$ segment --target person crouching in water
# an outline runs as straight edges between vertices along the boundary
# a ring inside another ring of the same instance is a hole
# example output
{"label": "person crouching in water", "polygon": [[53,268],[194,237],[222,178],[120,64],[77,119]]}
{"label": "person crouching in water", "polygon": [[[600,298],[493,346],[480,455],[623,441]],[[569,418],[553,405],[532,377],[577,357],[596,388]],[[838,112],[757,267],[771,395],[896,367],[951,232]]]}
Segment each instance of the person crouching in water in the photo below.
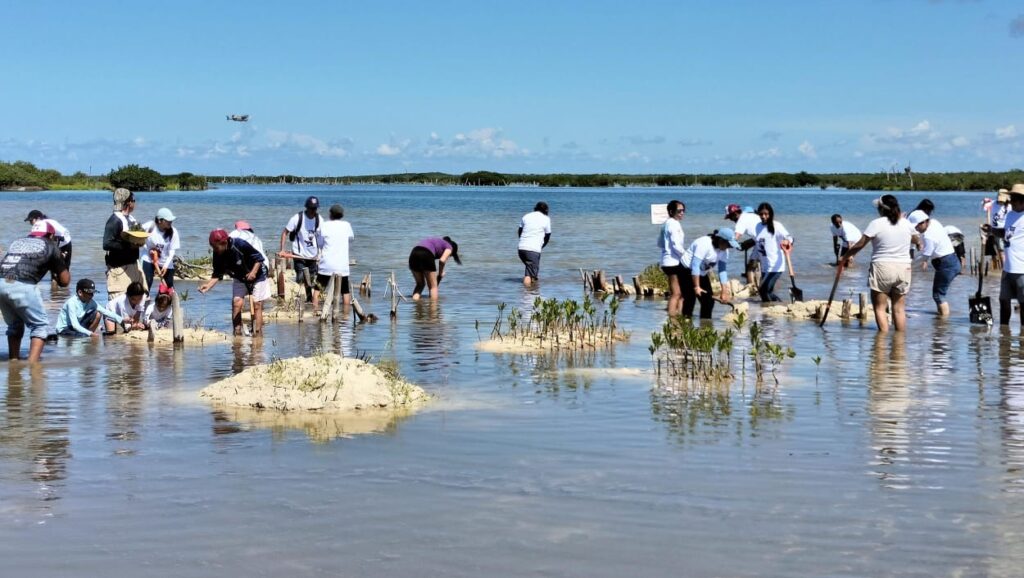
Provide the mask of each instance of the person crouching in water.
{"label": "person crouching in water", "polygon": [[232,322],[234,335],[242,335],[242,308],[246,294],[251,298],[253,313],[253,335],[262,335],[263,321],[263,301],[271,297],[265,260],[259,251],[243,240],[229,237],[228,232],[222,229],[216,229],[209,234],[209,243],[213,251],[213,272],[210,280],[198,288],[203,295],[211,289],[227,274],[233,279]]}
{"label": "person crouching in water", "polygon": [[698,237],[689,247],[681,260],[683,267],[690,271],[690,281],[682,283],[683,296],[682,313],[683,317],[691,317],[697,300],[701,303],[700,319],[711,319],[714,301],[709,275],[712,268],[717,270],[721,286],[720,301],[725,302],[731,301],[731,292],[728,281],[727,266],[730,248],[739,250],[740,246],[735,237],[735,230],[724,226],[711,234]]}
{"label": "person crouching in water", "polygon": [[[140,330],[145,329],[144,316],[146,306],[145,301],[146,292],[141,283],[133,282],[128,285],[124,294],[119,295],[108,303],[108,309],[123,320],[123,324],[126,330]],[[108,333],[116,330],[115,323],[108,318],[104,324]]]}
{"label": "person crouching in water", "polygon": [[144,316],[144,322],[146,326],[155,329],[163,329],[171,326],[173,318],[172,309],[172,294],[174,290],[165,284],[161,283],[159,287],[157,296],[153,302],[147,306]]}
{"label": "person crouching in water", "polygon": [[85,278],[78,280],[76,287],[76,295],[69,297],[62,306],[58,318],[55,329],[60,336],[89,336],[96,337],[100,335],[100,324],[104,318],[118,324],[124,322],[120,316],[97,303],[94,298],[96,287],[92,280]]}

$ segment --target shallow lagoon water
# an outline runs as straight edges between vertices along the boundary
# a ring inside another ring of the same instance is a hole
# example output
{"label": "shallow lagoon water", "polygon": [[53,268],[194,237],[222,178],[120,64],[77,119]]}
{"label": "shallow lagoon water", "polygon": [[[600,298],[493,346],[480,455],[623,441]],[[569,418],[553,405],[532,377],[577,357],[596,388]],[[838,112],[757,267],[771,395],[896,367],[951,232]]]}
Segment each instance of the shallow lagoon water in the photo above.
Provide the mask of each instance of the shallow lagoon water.
{"label": "shallow lagoon water", "polygon": [[[203,193],[141,193],[137,215],[143,221],[163,205],[176,211],[185,253],[204,254],[207,231],[246,217],[272,250],[283,224],[309,194],[343,204],[356,232],[354,277],[373,272],[375,295],[362,303],[385,319],[373,325],[272,324],[264,341],[181,349],[82,341],[47,347],[41,369],[5,363],[0,418],[0,567],[3,575],[314,575],[793,576],[1017,576],[1024,557],[1024,351],[1015,325],[1011,335],[967,324],[966,301],[977,285],[966,277],[953,282],[951,320],[934,318],[929,273],[915,275],[907,338],[876,335],[871,324],[831,322],[824,332],[808,321],[768,320],[767,336],[790,344],[798,354],[781,369],[778,391],[757,391],[749,376],[726,388],[686,394],[654,388],[647,337],[665,317],[661,300],[629,300],[619,310],[620,323],[634,333],[631,343],[581,356],[495,355],[475,352],[477,319],[485,336],[500,302],[526,308],[535,297],[582,298],[578,268],[600,268],[629,277],[657,258],[648,205],[678,197],[687,203],[687,238],[721,225],[724,204],[769,201],[796,238],[797,283],[809,297],[826,297],[833,276],[827,216],[838,211],[862,228],[871,216],[870,194],[850,192],[670,189],[487,189],[420,187],[293,187],[231,187]],[[194,397],[200,387],[252,364],[320,349],[396,359],[404,374],[439,397],[431,410],[381,426],[381,433],[346,437],[285,427],[267,428],[205,404]],[[101,229],[109,211],[109,192],[4,194],[0,243],[23,234],[23,214],[38,207],[71,228],[75,241],[74,276],[102,279]],[[383,279],[393,269],[404,292],[412,288],[404,265],[411,246],[423,236],[447,234],[459,241],[465,264],[451,267],[439,303],[402,304],[396,324],[387,321]],[[543,258],[541,288],[524,290],[514,244],[517,221],[539,199],[551,204],[555,235]],[[936,193],[937,217],[974,235],[982,194]],[[204,299],[191,292],[188,314],[227,329],[230,289],[222,284]],[[866,253],[839,292],[865,291]],[[898,196],[909,210],[924,194]],[[985,292],[995,296],[996,279],[988,279]],[[68,294],[57,290],[54,307]]]}

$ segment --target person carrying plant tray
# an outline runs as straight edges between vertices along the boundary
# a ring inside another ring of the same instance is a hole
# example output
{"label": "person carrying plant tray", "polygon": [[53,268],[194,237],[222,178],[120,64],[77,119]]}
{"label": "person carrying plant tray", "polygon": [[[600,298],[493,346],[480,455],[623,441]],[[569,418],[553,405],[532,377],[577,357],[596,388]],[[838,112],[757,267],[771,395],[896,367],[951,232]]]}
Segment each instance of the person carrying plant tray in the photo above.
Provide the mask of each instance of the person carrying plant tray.
{"label": "person carrying plant tray", "polygon": [[271,295],[269,282],[267,278],[267,265],[261,253],[244,240],[229,237],[228,232],[222,229],[216,229],[209,234],[209,242],[214,254],[212,259],[213,269],[211,279],[199,287],[200,293],[204,294],[214,287],[226,274],[233,279],[232,322],[234,335],[242,335],[242,309],[245,295],[249,295],[253,306],[252,318],[253,335],[262,335],[263,321],[263,301],[269,299]]}

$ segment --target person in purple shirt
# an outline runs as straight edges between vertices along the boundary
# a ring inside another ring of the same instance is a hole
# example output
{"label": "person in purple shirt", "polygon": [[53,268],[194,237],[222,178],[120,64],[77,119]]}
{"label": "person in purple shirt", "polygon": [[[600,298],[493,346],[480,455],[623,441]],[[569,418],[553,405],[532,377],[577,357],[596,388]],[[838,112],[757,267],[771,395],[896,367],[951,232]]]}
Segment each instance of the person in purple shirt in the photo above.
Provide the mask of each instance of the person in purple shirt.
{"label": "person in purple shirt", "polygon": [[422,240],[412,250],[409,257],[409,268],[415,279],[415,288],[411,296],[414,301],[419,300],[425,286],[429,289],[431,299],[435,301],[438,297],[438,286],[444,275],[445,264],[450,257],[457,263],[461,265],[461,260],[458,254],[458,244],[448,236],[441,238],[433,237]]}

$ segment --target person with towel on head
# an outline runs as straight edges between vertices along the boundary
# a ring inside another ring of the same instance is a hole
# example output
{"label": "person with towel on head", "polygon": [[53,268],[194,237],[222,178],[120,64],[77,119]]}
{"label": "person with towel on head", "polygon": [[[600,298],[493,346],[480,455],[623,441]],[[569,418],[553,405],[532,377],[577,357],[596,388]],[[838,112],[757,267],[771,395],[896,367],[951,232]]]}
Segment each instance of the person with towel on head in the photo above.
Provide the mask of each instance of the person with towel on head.
{"label": "person with towel on head", "polygon": [[136,200],[132,192],[124,188],[117,188],[113,194],[114,210],[105,224],[102,247],[106,251],[105,262],[107,268],[106,280],[108,299],[112,299],[125,291],[130,283],[135,282],[145,283],[144,273],[139,267],[139,247],[128,241],[125,236],[128,231],[142,229],[132,214],[136,205]]}
{"label": "person with towel on head", "polygon": [[70,275],[62,258],[56,241],[54,227],[44,220],[38,220],[33,226],[27,237],[16,239],[0,261],[0,312],[7,326],[6,332],[10,359],[21,359],[20,346],[27,327],[30,337],[28,362],[39,362],[49,329],[48,317],[37,284],[48,273],[56,280],[59,286],[66,287],[70,281]]}

